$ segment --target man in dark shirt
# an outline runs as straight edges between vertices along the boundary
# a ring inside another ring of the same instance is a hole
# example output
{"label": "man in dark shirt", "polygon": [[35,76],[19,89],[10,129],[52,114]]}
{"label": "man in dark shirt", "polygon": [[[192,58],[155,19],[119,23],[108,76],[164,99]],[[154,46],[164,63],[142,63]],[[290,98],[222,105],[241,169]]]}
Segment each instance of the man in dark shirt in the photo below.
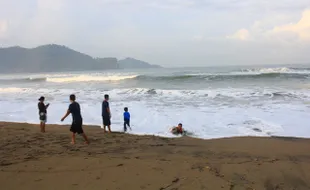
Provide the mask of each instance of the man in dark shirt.
{"label": "man in dark shirt", "polygon": [[68,109],[65,115],[61,120],[62,121],[64,121],[67,116],[71,113],[72,117],[72,124],[70,130],[72,133],[72,144],[75,144],[75,134],[77,133],[83,136],[84,139],[86,144],[89,144],[89,142],[86,135],[85,134],[82,127],[83,121],[81,114],[80,107],[79,103],[75,102],[76,98],[74,94],[73,94],[71,95],[70,96],[70,100],[71,104],[70,104]]}
{"label": "man in dark shirt", "polygon": [[106,128],[107,126],[110,134],[111,132],[111,127],[110,129],[111,123],[111,114],[109,106],[109,95],[107,94],[105,95],[104,96],[105,100],[102,103],[102,116],[103,122],[104,132],[106,132]]}
{"label": "man in dark shirt", "polygon": [[47,109],[49,106],[49,104],[45,105],[44,103],[45,97],[41,96],[38,100],[39,101],[38,106],[39,111],[40,127],[42,133],[46,132],[45,131],[45,124],[47,120]]}

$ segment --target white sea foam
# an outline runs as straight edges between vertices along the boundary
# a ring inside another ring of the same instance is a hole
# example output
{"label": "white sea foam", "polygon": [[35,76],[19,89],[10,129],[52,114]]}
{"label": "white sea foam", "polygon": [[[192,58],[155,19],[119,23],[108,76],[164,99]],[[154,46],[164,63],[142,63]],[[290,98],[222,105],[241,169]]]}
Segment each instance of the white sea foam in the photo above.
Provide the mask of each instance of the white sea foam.
{"label": "white sea foam", "polygon": [[0,93],[11,93],[9,94],[13,93],[17,93],[24,92],[30,90],[27,88],[22,88],[12,87],[9,87],[5,88],[0,88]]}
{"label": "white sea foam", "polygon": [[[258,136],[279,135],[310,136],[307,124],[310,120],[307,114],[310,110],[309,108],[299,105],[293,107],[300,111],[292,110],[290,107],[284,106],[279,109],[278,106],[271,106],[259,108],[241,107],[213,106],[209,105],[192,107],[185,105],[190,103],[188,102],[182,106],[174,105],[166,106],[152,102],[140,101],[117,102],[110,101],[112,113],[112,129],[118,131],[122,130],[122,110],[125,106],[129,107],[132,117],[132,129],[131,133],[140,134],[153,134],[165,136],[172,136],[168,133],[168,129],[179,122],[183,123],[185,128],[201,138],[214,138],[230,136],[236,136],[253,135]],[[14,102],[1,102],[1,107],[7,107],[0,114],[1,120],[35,123],[38,122],[37,108],[35,103],[24,103],[19,100]],[[82,113],[86,124],[100,125],[101,121],[100,112],[101,101],[89,103],[81,101]],[[52,123],[61,124],[60,119],[67,109],[68,103],[63,103],[58,100],[50,101],[51,105],[48,111],[48,123]],[[63,124],[69,124],[71,119],[69,119]],[[252,129],[258,128],[262,132],[259,132]],[[268,108],[268,112],[263,110]]]}
{"label": "white sea foam", "polygon": [[[132,117],[132,133],[137,134],[152,134],[171,137],[167,130],[181,121],[186,129],[194,133],[196,137],[203,138],[215,138],[231,136],[236,136],[253,135],[258,136],[281,135],[289,135],[306,137],[310,137],[310,133],[307,125],[310,121],[308,114],[310,111],[310,106],[306,102],[310,100],[308,91],[286,91],[290,100],[280,99],[274,99],[271,94],[278,92],[277,90],[267,89],[237,89],[231,88],[196,90],[168,90],[139,88],[129,89],[115,89],[107,91],[103,91],[92,89],[82,89],[30,88],[0,88],[0,95],[1,99],[0,104],[1,108],[5,108],[0,111],[0,120],[9,121],[36,123],[38,122],[37,106],[36,101],[40,95],[46,95],[46,102],[51,103],[48,113],[48,123],[63,124],[70,124],[70,118],[65,123],[61,123],[60,119],[65,112],[69,104],[68,95],[72,93],[76,93],[79,103],[81,104],[84,123],[97,125],[101,125],[101,103],[104,93],[108,93],[111,97],[112,123],[112,129],[118,131],[122,130],[122,115],[124,107],[129,107]],[[293,94],[300,98],[296,100],[288,94]]]}
{"label": "white sea foam", "polygon": [[[54,89],[56,88],[18,88],[14,87],[0,88],[0,94],[2,99],[13,100],[17,97],[20,97],[26,100],[30,100],[39,95],[43,95],[55,99],[63,97],[73,93],[76,94],[86,101],[88,100],[93,101],[98,99],[102,100],[103,95],[106,93],[110,94],[114,100],[120,101],[133,100],[141,100],[156,101],[160,100],[176,102],[184,100],[189,101],[201,101],[208,100],[210,102],[218,100],[223,102],[233,100],[247,100],[251,101],[276,100],[282,100],[286,101],[287,99],[294,100],[310,100],[310,93],[308,89],[296,90],[275,89],[250,88],[252,89],[244,88],[222,88],[198,90],[168,90],[160,89],[138,88],[129,88],[105,90],[98,90],[91,87],[86,87],[81,90],[78,85],[76,88]],[[233,101],[228,103],[233,104]]]}

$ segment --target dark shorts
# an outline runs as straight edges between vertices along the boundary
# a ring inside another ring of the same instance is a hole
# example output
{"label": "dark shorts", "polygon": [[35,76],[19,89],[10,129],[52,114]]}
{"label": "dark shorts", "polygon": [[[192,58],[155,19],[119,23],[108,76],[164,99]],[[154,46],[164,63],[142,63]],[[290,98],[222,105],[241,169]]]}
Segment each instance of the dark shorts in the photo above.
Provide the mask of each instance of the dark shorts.
{"label": "dark shorts", "polygon": [[126,125],[130,126],[130,119],[124,119],[124,125]]}
{"label": "dark shorts", "polygon": [[105,126],[110,126],[111,125],[111,121],[109,116],[102,116],[103,124]]}
{"label": "dark shorts", "polygon": [[46,123],[47,118],[46,113],[41,113],[40,112],[39,117],[40,122],[45,123]]}
{"label": "dark shorts", "polygon": [[83,133],[82,122],[83,124],[82,120],[78,121],[73,121],[71,126],[70,131],[74,133],[83,134],[84,132]]}

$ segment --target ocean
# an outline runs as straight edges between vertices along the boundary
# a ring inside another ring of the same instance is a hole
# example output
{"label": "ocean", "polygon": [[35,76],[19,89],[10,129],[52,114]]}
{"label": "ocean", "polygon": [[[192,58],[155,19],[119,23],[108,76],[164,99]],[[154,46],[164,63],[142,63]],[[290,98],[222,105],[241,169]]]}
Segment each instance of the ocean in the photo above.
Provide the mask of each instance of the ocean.
{"label": "ocean", "polygon": [[28,74],[2,74],[0,78],[0,121],[39,123],[37,100],[40,96],[46,96],[46,103],[51,103],[48,112],[48,124],[57,124],[66,125],[71,123],[71,116],[63,124],[60,120],[68,108],[70,94],[76,94],[77,100],[81,106],[84,124],[101,125],[101,104],[105,94],[110,94],[110,104],[112,115],[112,131],[123,131],[123,120],[122,116],[124,107],[128,107],[131,114],[132,129],[129,133],[142,135],[147,134],[171,137],[169,129],[181,122],[186,130],[192,132],[194,137],[206,139],[239,136],[285,136],[310,137],[310,130],[309,126],[310,120],[310,68],[306,67],[260,66],[261,67],[220,67],[198,68],[167,68],[140,70],[123,70],[52,73]]}

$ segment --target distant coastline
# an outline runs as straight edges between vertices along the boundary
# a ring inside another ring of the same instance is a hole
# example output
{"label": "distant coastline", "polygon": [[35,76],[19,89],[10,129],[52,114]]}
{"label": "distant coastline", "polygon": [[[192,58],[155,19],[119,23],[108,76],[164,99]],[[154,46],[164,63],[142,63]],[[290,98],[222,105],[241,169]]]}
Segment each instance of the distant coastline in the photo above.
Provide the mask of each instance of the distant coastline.
{"label": "distant coastline", "polygon": [[45,45],[39,46],[35,48],[25,48],[17,46],[13,47],[4,48],[0,48],[0,73],[26,73],[49,72],[72,71],[97,70],[120,69],[137,69],[158,68],[162,67],[158,65],[153,65],[143,61],[132,58],[128,58],[120,60],[116,58],[112,57],[102,58],[94,58],[86,54],[84,54],[64,46],[53,44],[49,45]]}

